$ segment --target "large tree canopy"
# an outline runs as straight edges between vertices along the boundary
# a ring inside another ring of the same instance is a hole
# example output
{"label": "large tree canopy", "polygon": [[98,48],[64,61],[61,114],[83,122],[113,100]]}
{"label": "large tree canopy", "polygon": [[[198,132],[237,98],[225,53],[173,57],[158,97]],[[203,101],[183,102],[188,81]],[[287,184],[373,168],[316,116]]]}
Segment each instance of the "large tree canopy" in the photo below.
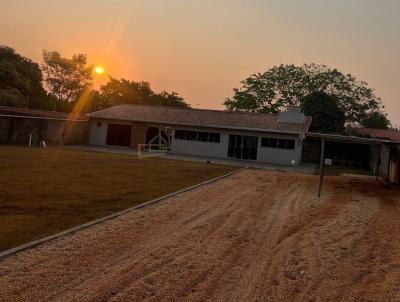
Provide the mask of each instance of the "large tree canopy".
{"label": "large tree canopy", "polygon": [[316,92],[324,92],[329,95],[336,97],[340,109],[344,112],[347,123],[360,123],[367,112],[378,111],[383,108],[381,100],[374,94],[374,90],[370,88],[366,82],[358,81],[355,77],[350,74],[344,74],[336,69],[330,68],[324,65],[310,64],[305,64],[301,66],[289,65],[282,65],[271,68],[264,73],[255,74],[241,82],[241,88],[234,88],[234,97],[226,99],[224,103],[228,110],[237,110],[257,112],[276,113],[283,110],[288,105],[303,105],[302,101],[304,97]]}
{"label": "large tree canopy", "polygon": [[45,75],[45,79],[46,87],[49,91],[50,95],[55,98],[56,101],[63,102],[76,102],[79,97],[87,90],[89,90],[92,85],[92,73],[93,67],[87,64],[87,58],[85,54],[81,54],[73,55],[71,59],[65,58],[55,51],[49,52],[45,50],[43,52],[43,60],[42,69]]}
{"label": "large tree canopy", "polygon": [[138,82],[121,79],[121,80],[110,78],[109,82],[101,87],[100,92],[102,97],[112,106],[122,104],[131,104],[154,105],[166,106],[181,107],[188,107],[189,105],[184,102],[183,98],[179,97],[177,93],[174,92],[170,93],[164,91],[160,93],[155,93],[151,88],[149,82]]}
{"label": "large tree canopy", "polygon": [[374,111],[369,113],[364,116],[360,124],[364,127],[378,129],[388,129],[392,126],[386,114],[376,111]]}
{"label": "large tree canopy", "polygon": [[0,46],[0,105],[12,106],[19,107],[28,105],[33,108],[37,108],[46,107],[47,96],[42,84],[42,74],[39,65],[24,57],[16,53],[14,49],[6,46]]}
{"label": "large tree canopy", "polygon": [[340,133],[344,130],[345,116],[343,112],[339,107],[337,103],[337,99],[323,92],[316,92],[312,94],[303,98],[302,102],[305,115],[312,117],[312,123],[309,131],[317,132],[326,133]]}

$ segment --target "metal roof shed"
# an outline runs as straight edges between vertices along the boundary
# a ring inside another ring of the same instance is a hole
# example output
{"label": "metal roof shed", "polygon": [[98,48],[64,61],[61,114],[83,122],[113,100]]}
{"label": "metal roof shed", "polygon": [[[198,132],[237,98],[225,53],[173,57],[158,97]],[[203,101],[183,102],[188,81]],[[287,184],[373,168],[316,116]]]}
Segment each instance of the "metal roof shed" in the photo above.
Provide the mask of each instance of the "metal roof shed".
{"label": "metal roof shed", "polygon": [[[322,185],[324,176],[325,164],[325,149],[326,141],[339,142],[354,144],[363,144],[370,145],[379,146],[380,150],[383,145],[393,146],[397,146],[400,151],[400,141],[387,140],[383,139],[368,138],[353,136],[349,136],[333,134],[328,134],[312,132],[307,132],[305,137],[321,138],[320,166],[319,167],[319,178],[318,197],[322,196],[321,195]],[[377,165],[376,169],[377,173],[377,181],[379,176],[379,169],[381,152],[379,152],[378,155]],[[391,148],[389,148],[389,159],[390,157],[390,152]],[[389,175],[387,175],[386,182],[388,179]],[[390,159],[389,164],[390,166]]]}

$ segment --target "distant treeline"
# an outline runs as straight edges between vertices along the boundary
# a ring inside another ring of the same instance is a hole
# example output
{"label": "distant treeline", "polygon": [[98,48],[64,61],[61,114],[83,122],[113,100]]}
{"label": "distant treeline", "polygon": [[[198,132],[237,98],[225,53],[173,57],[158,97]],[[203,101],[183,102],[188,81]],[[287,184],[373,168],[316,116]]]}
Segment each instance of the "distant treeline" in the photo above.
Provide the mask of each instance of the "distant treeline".
{"label": "distant treeline", "polygon": [[71,59],[62,57],[59,52],[43,50],[43,61],[41,65],[19,54],[12,48],[5,46],[0,46],[0,106],[26,107],[35,109],[52,110],[67,112],[75,111],[84,112],[92,112],[116,105],[123,104],[139,104],[181,107],[190,107],[175,91],[171,93],[164,91],[157,93],[152,90],[148,82],[138,82],[109,77],[109,81],[98,90],[94,89],[93,80],[93,66],[89,65],[85,54],[73,55]]}

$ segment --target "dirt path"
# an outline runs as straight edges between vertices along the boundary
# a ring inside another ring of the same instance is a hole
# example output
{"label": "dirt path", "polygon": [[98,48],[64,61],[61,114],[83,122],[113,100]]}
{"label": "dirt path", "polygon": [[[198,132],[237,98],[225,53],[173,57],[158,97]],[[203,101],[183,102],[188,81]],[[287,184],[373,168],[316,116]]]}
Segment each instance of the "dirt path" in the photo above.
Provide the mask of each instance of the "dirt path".
{"label": "dirt path", "polygon": [[0,262],[0,301],[251,301],[400,301],[400,191],[387,189],[372,181],[359,181],[348,178],[328,178],[323,198],[319,200],[315,197],[317,177],[255,170],[248,170],[218,182],[180,195],[160,204],[124,215],[118,218],[19,254]]}

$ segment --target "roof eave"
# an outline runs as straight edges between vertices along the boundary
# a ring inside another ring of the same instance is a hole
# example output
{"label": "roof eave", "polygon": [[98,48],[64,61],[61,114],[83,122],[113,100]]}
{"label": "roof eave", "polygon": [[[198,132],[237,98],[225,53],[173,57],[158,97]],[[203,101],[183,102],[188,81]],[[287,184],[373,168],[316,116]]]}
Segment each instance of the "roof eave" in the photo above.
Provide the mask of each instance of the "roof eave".
{"label": "roof eave", "polygon": [[272,129],[268,128],[269,129],[259,128],[237,127],[222,126],[216,125],[209,125],[205,126],[201,125],[196,125],[184,123],[171,123],[156,121],[152,121],[150,120],[146,121],[129,119],[104,117],[100,116],[89,115],[90,118],[96,119],[100,119],[114,121],[132,122],[145,123],[152,123],[166,125],[182,126],[189,127],[213,128],[230,130],[249,131],[265,132],[276,133],[282,133],[286,134],[299,135],[304,134],[308,131],[292,131]]}

